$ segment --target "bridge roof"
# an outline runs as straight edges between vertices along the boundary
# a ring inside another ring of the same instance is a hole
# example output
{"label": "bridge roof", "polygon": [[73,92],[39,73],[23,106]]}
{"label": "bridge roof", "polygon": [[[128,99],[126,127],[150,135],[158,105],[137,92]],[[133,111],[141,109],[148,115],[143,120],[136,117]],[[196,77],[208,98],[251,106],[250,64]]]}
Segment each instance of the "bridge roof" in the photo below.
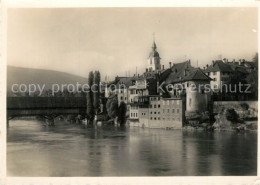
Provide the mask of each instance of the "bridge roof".
{"label": "bridge roof", "polygon": [[84,97],[7,97],[7,109],[31,109],[35,108],[40,109],[40,108],[45,109],[52,108],[86,108],[86,98]]}

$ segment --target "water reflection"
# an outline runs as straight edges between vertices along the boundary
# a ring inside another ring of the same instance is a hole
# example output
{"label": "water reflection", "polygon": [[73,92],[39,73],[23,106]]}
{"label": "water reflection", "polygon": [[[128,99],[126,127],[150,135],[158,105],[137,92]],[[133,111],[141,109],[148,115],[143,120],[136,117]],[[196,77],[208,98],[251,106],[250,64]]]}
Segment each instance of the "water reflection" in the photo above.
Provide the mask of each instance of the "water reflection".
{"label": "water reflection", "polygon": [[83,125],[75,125],[64,122],[59,122],[53,127],[44,127],[41,122],[34,120],[12,120],[8,129],[7,138],[7,170],[8,176],[168,176],[191,175],[256,175],[257,161],[257,133],[242,133],[222,132],[208,133],[201,131],[192,131],[170,130],[134,128],[117,128],[109,126],[99,127],[97,129],[87,128]]}

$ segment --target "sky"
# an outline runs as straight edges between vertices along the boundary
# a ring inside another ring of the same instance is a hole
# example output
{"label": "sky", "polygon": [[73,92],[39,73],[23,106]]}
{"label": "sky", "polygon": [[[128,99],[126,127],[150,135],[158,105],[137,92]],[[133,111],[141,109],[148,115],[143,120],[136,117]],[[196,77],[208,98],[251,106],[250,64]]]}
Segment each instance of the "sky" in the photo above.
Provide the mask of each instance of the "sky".
{"label": "sky", "polygon": [[191,59],[191,64],[195,67],[203,67],[212,61],[221,58],[251,60],[254,54],[258,51],[257,8],[173,8],[56,8],[8,9],[7,36],[7,61],[8,65],[44,69],[49,69],[66,72],[87,77],[90,70],[99,70],[103,79],[107,74],[110,80],[116,76],[126,76],[126,73],[132,75],[137,71],[140,75],[144,72],[147,65],[147,60],[153,41],[153,33],[154,33],[158,51],[160,54],[162,66],[169,67],[169,62],[177,63],[182,62],[186,59]]}

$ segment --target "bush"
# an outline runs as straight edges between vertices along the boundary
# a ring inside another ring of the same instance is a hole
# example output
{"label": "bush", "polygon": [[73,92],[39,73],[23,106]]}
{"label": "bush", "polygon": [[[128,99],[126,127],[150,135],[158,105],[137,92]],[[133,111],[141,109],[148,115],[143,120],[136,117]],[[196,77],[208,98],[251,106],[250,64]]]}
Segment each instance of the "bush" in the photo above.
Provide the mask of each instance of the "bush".
{"label": "bush", "polygon": [[246,103],[241,103],[240,105],[243,110],[248,110],[249,109],[249,105]]}
{"label": "bush", "polygon": [[239,116],[235,110],[231,108],[232,109],[226,109],[225,114],[227,120],[233,122],[237,122],[239,117]]}

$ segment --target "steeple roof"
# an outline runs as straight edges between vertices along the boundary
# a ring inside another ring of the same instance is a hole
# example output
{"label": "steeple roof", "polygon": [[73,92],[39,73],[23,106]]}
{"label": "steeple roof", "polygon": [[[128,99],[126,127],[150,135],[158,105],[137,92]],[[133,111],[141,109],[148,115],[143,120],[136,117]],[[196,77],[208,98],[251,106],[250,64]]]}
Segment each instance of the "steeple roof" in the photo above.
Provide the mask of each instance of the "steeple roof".
{"label": "steeple roof", "polygon": [[157,51],[157,47],[155,41],[154,41],[152,46],[152,50],[149,55],[149,58],[156,57],[160,57],[158,52]]}

